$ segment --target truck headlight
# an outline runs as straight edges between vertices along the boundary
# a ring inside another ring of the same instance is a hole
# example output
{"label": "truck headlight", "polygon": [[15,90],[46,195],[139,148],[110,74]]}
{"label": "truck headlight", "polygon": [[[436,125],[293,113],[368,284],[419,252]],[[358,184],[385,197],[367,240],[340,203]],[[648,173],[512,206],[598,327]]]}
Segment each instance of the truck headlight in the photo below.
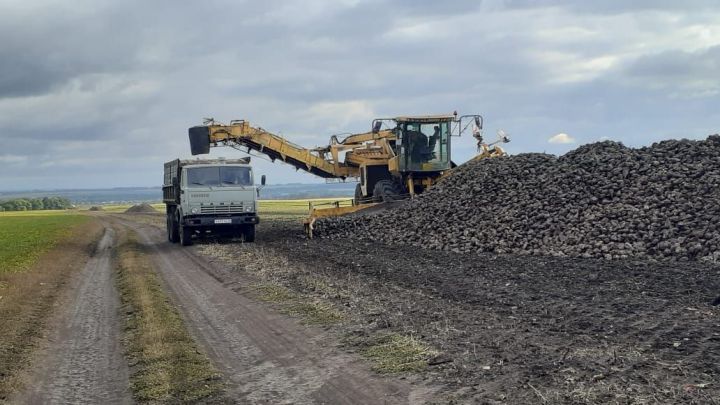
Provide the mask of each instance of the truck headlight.
{"label": "truck headlight", "polygon": [[253,210],[253,206],[252,204],[245,206],[245,211],[248,212],[252,212]]}
{"label": "truck headlight", "polygon": [[191,213],[193,214],[197,214],[199,213],[199,209],[198,207],[195,207],[191,208]]}

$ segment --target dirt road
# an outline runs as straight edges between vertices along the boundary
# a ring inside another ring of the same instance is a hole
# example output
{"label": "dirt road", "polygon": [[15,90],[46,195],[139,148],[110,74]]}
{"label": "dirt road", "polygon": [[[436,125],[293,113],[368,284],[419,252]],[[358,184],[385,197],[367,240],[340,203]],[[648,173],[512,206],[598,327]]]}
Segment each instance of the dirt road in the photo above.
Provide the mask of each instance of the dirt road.
{"label": "dirt road", "polygon": [[108,404],[132,403],[128,380],[128,367],[122,352],[118,314],[119,308],[119,299],[114,283],[111,255],[114,242],[114,231],[107,227],[94,255],[74,281],[76,286],[67,290],[71,293],[60,305],[66,305],[66,309],[56,321],[47,346],[38,354],[34,373],[29,380],[26,391],[21,394],[12,402],[34,404],[99,403]]}
{"label": "dirt road", "polygon": [[[336,348],[338,344],[320,329],[299,324],[295,319],[280,314],[234,291],[231,285],[225,285],[220,281],[223,270],[193,254],[193,249],[171,245],[167,242],[164,231],[154,227],[118,219],[119,223],[136,231],[152,256],[162,278],[185,318],[191,332],[224,376],[228,386],[228,397],[242,403],[374,403],[416,403],[422,401],[428,390],[420,386],[412,387],[404,381],[382,378],[373,374],[365,362]],[[233,286],[247,281],[235,278]]]}

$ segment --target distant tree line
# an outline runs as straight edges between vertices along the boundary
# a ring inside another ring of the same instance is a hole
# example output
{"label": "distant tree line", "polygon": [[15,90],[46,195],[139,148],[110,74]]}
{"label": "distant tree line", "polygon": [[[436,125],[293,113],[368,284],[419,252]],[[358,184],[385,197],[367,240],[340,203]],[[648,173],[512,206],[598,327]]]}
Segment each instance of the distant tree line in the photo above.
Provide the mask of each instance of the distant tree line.
{"label": "distant tree line", "polygon": [[60,197],[44,197],[42,198],[22,198],[0,201],[0,211],[20,211],[43,210],[59,210],[71,208],[72,204],[68,199]]}

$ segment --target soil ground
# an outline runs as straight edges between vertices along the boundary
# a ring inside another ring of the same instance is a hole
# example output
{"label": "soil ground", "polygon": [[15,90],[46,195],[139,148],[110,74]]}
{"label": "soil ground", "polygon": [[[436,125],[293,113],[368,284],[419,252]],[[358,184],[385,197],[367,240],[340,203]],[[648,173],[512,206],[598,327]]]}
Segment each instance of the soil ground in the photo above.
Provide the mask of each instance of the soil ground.
{"label": "soil ground", "polygon": [[[13,239],[8,239],[19,229],[27,232],[29,228],[43,232],[42,228],[49,223],[44,216],[42,221],[31,223],[29,227],[12,227],[4,229],[5,241],[18,250],[13,251],[15,257],[21,256],[29,259],[36,255],[38,260],[17,272],[0,272],[0,403],[28,384],[27,370],[34,352],[42,343],[55,314],[65,311],[63,296],[76,285],[77,276],[92,255],[104,229],[97,221],[87,221],[73,228],[67,235],[55,234],[57,240],[44,234],[45,244],[13,244]],[[34,242],[32,235],[23,234],[24,241]],[[55,221],[54,214],[47,217],[50,221]],[[48,234],[52,231],[44,228]]]}
{"label": "soil ground", "polygon": [[13,400],[18,403],[113,403],[132,403],[128,380],[128,367],[124,358],[120,340],[119,301],[114,283],[111,256],[114,240],[114,232],[107,227],[93,256],[75,278],[63,305],[65,309],[54,322],[46,347],[36,354],[36,365],[25,390]]}
{"label": "soil ground", "polygon": [[338,348],[337,337],[331,332],[315,327],[300,324],[297,319],[277,312],[264,303],[248,297],[247,291],[253,280],[232,275],[232,279],[225,268],[219,267],[196,255],[197,248],[184,248],[168,243],[164,229],[147,225],[148,218],[136,223],[135,216],[115,216],[117,222],[135,231],[151,256],[167,289],[183,315],[191,333],[219,370],[224,374],[228,397],[240,403],[330,403],[334,404],[379,403],[420,403],[431,390],[420,384],[413,386],[401,380],[375,375],[365,361]]}
{"label": "soil ground", "polygon": [[436,400],[482,403],[720,403],[720,308],[712,303],[720,294],[720,270],[716,265],[692,263],[661,264],[652,262],[462,254],[352,240],[340,241],[306,240],[297,221],[265,221],[258,227],[256,244],[207,244],[198,248],[208,255],[219,257],[233,270],[219,277],[227,286],[252,274],[302,293],[314,295],[345,309],[352,320],[344,325],[349,349],[358,348],[375,335],[390,332],[417,336],[442,353],[423,376],[426,382],[444,386]]}
{"label": "soil ground", "polygon": [[[135,230],[197,343],[222,373],[232,401],[251,403],[719,403],[720,392],[720,324],[720,268],[710,264],[547,258],[453,253],[354,240],[306,240],[298,220],[264,220],[258,229],[256,244],[204,242],[185,248],[166,242],[163,215],[100,215],[119,227]],[[110,276],[105,271],[106,250],[102,250],[85,268],[77,297],[70,304],[65,327],[58,327],[58,346],[49,346],[47,367],[37,368],[36,388],[20,398],[27,403],[94,399],[106,402],[128,402],[126,372],[116,349],[117,298],[107,288]],[[381,376],[359,354],[384,336],[409,336],[440,353],[427,360],[426,370]],[[297,318],[281,314],[273,304],[257,300],[257,285],[273,285],[314,302],[326,303],[343,316],[340,323],[322,326],[305,325]],[[97,345],[105,354],[82,350],[93,336],[108,344]],[[110,365],[118,371],[111,375],[89,371]],[[96,381],[104,381],[99,389],[87,390]]]}

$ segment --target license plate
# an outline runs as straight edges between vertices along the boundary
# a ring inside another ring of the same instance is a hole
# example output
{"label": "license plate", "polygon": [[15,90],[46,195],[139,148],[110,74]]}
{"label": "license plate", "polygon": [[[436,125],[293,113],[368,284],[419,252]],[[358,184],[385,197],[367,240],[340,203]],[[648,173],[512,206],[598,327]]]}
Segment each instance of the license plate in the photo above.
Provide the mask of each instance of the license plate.
{"label": "license plate", "polygon": [[229,219],[215,219],[214,222],[216,224],[230,224],[232,223],[232,219],[228,218]]}

